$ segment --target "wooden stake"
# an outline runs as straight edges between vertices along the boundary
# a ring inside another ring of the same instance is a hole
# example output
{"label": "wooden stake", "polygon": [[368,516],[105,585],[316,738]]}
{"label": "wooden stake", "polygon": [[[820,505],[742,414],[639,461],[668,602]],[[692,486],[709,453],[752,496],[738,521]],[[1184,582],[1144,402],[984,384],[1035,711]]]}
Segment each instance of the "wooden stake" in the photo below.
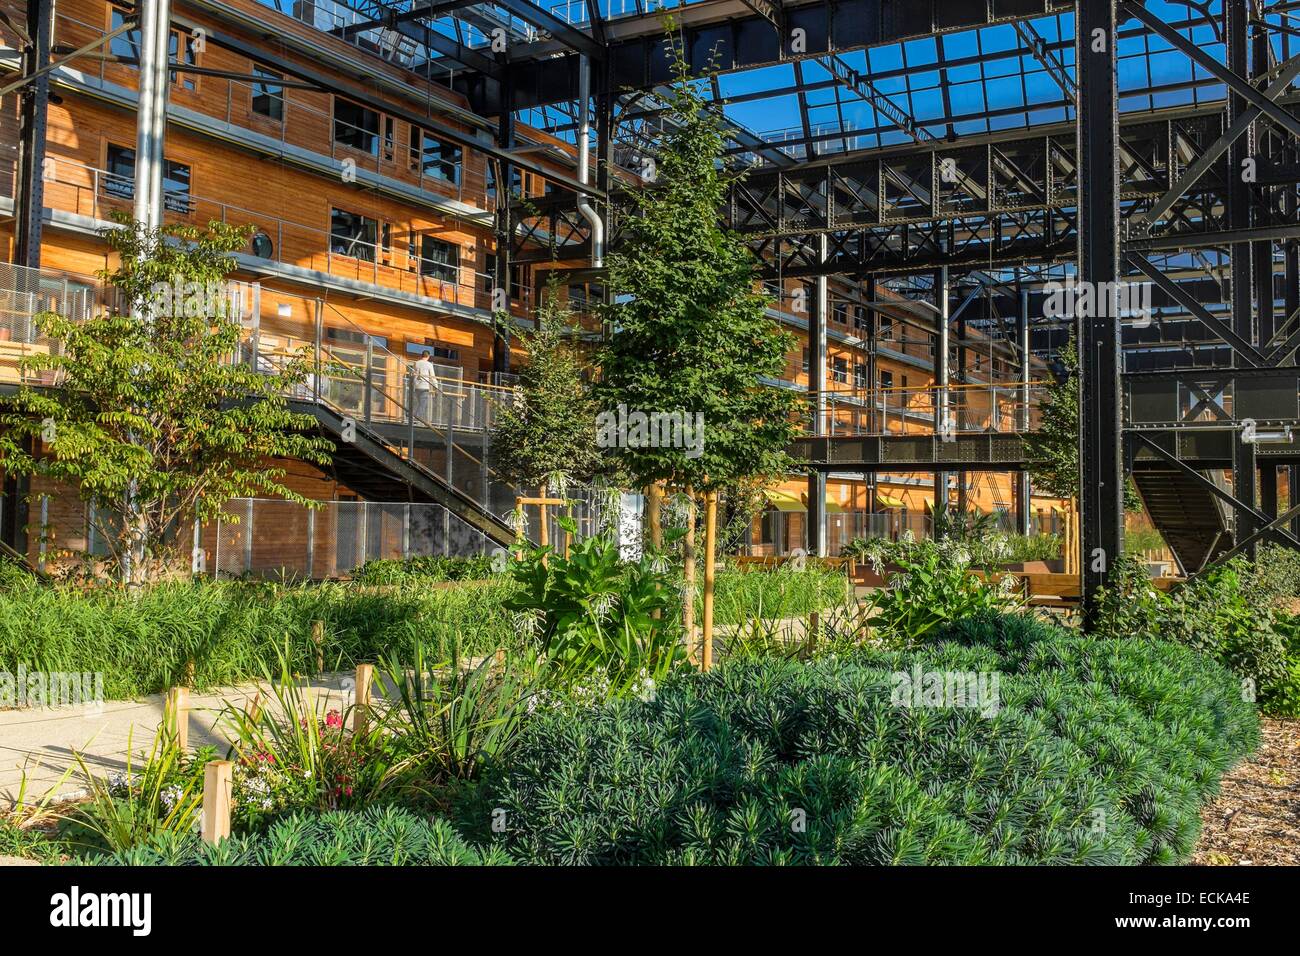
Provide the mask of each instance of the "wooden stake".
{"label": "wooden stake", "polygon": [[323,648],[324,622],[321,620],[315,620],[312,625],[312,638],[315,650],[315,662],[317,674],[323,673],[324,668],[323,659]]}
{"label": "wooden stake", "polygon": [[[540,546],[545,547],[549,545],[549,529],[546,510],[546,506],[543,504],[539,506],[539,542]],[[539,501],[544,501],[546,498],[546,489],[544,486],[539,493]]]}
{"label": "wooden stake", "polygon": [[370,701],[370,694],[373,675],[373,666],[365,663],[357,665],[355,677],[353,720],[353,729],[354,735],[364,734],[366,730]]}
{"label": "wooden stake", "polygon": [[684,603],[683,620],[688,646],[688,659],[693,662],[697,659],[695,633],[695,609],[694,605],[696,572],[696,555],[694,542],[696,527],[696,504],[692,488],[688,485],[685,490],[688,500],[686,531],[683,544],[683,565],[686,595]]}
{"label": "wooden stake", "polygon": [[648,532],[651,543],[656,549],[662,547],[663,540],[661,515],[662,491],[660,483],[656,482],[648,486],[646,490],[646,500]]}
{"label": "wooden stake", "polygon": [[189,689],[184,687],[174,687],[169,690],[166,701],[164,715],[166,732],[172,735],[178,748],[183,752],[188,749],[189,702]]}
{"label": "wooden stake", "polygon": [[261,713],[261,691],[259,690],[252,699],[248,701],[245,710],[246,719],[251,723],[255,723],[260,719]]}
{"label": "wooden stake", "polygon": [[201,825],[201,838],[205,843],[214,845],[231,836],[231,800],[233,763],[229,761],[211,761],[205,767]]}
{"label": "wooden stake", "polygon": [[704,560],[703,625],[702,670],[707,671],[711,668],[713,660],[713,635],[714,593],[716,570],[715,556],[717,523],[717,491],[710,491],[706,494]]}

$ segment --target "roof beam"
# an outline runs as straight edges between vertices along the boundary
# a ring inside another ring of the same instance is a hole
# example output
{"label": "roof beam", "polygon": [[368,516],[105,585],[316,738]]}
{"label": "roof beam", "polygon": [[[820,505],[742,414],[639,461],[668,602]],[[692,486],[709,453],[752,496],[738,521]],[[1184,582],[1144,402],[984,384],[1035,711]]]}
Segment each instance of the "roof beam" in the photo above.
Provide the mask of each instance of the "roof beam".
{"label": "roof beam", "polygon": [[1300,118],[1282,108],[1262,93],[1246,79],[1220,62],[1137,2],[1125,2],[1122,7],[1123,11],[1137,19],[1171,45],[1184,53],[1196,63],[1227,85],[1230,90],[1282,128],[1288,130],[1293,136],[1300,137]]}
{"label": "roof beam", "polygon": [[[716,47],[721,57],[716,69],[724,73],[844,52],[1074,10],[1073,0],[1024,0],[1011,5],[972,3],[961,0],[916,0],[906,3],[884,3],[879,0],[783,0],[780,6],[786,29],[778,30],[765,13],[758,13],[748,0],[699,0],[672,8],[674,22],[683,39],[693,76],[710,72],[707,61]],[[623,89],[646,89],[672,79],[662,52],[664,36],[660,10],[647,13],[609,18],[604,25],[616,87]],[[556,75],[564,71],[565,45],[558,38],[515,47],[510,54],[517,82],[511,108],[518,110],[574,97]],[[802,30],[807,44],[794,51],[791,38],[795,29]],[[510,4],[535,10],[527,0],[509,0]],[[489,101],[482,105],[491,112],[497,106]],[[576,72],[566,82],[574,84]]]}
{"label": "roof beam", "polygon": [[577,29],[558,17],[527,0],[492,0],[493,4],[504,8],[520,19],[548,33],[556,40],[569,49],[593,59],[604,60],[606,53],[606,47],[584,31]]}

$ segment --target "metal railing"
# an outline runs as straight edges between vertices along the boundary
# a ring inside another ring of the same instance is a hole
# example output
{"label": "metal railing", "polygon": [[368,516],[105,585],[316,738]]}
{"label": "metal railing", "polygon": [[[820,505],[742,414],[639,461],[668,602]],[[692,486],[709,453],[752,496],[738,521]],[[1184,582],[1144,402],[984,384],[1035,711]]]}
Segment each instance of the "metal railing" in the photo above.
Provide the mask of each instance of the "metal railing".
{"label": "metal railing", "polygon": [[[844,512],[827,514],[827,554],[837,555],[854,540],[882,539],[896,541],[909,535],[917,541],[933,538],[933,519],[927,512],[890,510],[879,512]],[[796,549],[805,550],[806,513],[798,512],[787,513],[773,512],[768,520],[770,530],[765,539],[749,545],[747,549],[753,555],[788,555]],[[1056,512],[1034,513],[1030,517],[1031,536],[1061,534],[1064,526],[1064,517]],[[992,530],[1008,534],[1016,533],[1014,515],[998,510]]]}
{"label": "metal railing", "polygon": [[[490,433],[497,405],[514,400],[514,389],[469,383],[447,374],[433,376],[427,399],[416,389],[413,360],[394,354],[326,302],[263,289],[254,283],[231,282],[228,288],[231,307],[243,330],[233,360],[268,374],[285,367],[294,359],[305,361],[311,373],[292,390],[291,398],[319,403],[371,430],[393,452],[442,478],[496,515],[512,511],[517,490],[499,478],[492,465]],[[37,353],[58,354],[62,344],[40,333],[36,316],[49,311],[84,319],[113,304],[114,291],[94,279],[6,265],[0,272],[0,382],[59,385],[56,372],[24,367],[23,359]]]}
{"label": "metal railing", "polygon": [[994,383],[951,386],[945,391],[935,386],[916,388],[881,388],[850,391],[827,391],[824,395],[824,410],[820,429],[815,429],[817,394],[808,394],[803,424],[808,431],[833,436],[864,436],[990,433],[1023,433],[1037,429],[1041,418],[1039,405],[1045,393],[1045,384]]}

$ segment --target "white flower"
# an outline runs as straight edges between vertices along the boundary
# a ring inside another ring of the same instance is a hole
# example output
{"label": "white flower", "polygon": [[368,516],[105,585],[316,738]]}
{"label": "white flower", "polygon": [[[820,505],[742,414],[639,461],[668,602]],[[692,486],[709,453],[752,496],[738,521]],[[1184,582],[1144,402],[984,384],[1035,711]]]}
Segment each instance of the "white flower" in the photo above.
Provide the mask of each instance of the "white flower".
{"label": "white flower", "polygon": [[170,813],[182,796],[182,789],[177,785],[172,785],[165,788],[159,795],[165,811]]}

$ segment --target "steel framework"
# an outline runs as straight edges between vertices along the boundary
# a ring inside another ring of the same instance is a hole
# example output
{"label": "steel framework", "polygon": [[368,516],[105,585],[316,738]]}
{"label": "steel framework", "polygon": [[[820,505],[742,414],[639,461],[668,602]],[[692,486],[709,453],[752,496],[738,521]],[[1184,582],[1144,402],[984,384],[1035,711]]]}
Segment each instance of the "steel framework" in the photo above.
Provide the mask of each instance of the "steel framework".
{"label": "steel framework", "polygon": [[[921,324],[939,345],[936,367],[947,381],[949,348],[978,328],[1027,368],[1031,354],[1051,360],[1077,325],[1082,372],[1082,565],[1088,615],[1122,548],[1122,489],[1126,472],[1180,476],[1231,509],[1231,555],[1270,538],[1294,545],[1294,507],[1279,515],[1277,466],[1286,464],[1294,501],[1300,448],[1273,435],[1299,422],[1295,360],[1300,344],[1300,87],[1300,4],[1292,0],[1213,0],[1205,5],[1148,0],[685,0],[670,4],[673,36],[665,36],[664,4],[637,0],[344,0],[325,22],[314,4],[262,1],[469,99],[472,133],[448,124],[433,131],[488,156],[498,185],[496,285],[509,289],[512,268],[555,260],[573,263],[591,255],[590,216],[578,214],[580,196],[598,208],[611,247],[619,243],[622,200],[670,122],[662,94],[671,77],[666,45],[676,43],[713,108],[729,127],[729,159],[749,171],[732,189],[723,217],[748,238],[768,279],[814,283],[810,381],[826,382],[826,321],[832,293],[866,310],[864,342],[874,363],[882,294],[931,304]],[[18,188],[18,257],[31,263],[39,248],[50,1],[28,0],[28,23],[14,29],[23,46],[22,158]],[[1068,279],[1104,287],[1134,280],[1151,286],[1154,322],[1110,312],[1061,318],[1042,315],[1044,283]],[[597,176],[590,184],[535,158],[528,129],[575,141],[583,64],[589,62]],[[368,91],[216,30],[208,41],[254,57],[298,81],[365,101]],[[552,186],[542,198],[511,194],[514,170],[528,170]],[[1019,469],[1017,455],[1002,443],[975,453]],[[508,372],[511,346],[504,328],[496,337],[494,367]],[[232,14],[215,0],[190,0],[218,22]],[[1231,484],[1205,477],[1216,468],[1231,471]],[[819,408],[809,449],[823,441]]]}

